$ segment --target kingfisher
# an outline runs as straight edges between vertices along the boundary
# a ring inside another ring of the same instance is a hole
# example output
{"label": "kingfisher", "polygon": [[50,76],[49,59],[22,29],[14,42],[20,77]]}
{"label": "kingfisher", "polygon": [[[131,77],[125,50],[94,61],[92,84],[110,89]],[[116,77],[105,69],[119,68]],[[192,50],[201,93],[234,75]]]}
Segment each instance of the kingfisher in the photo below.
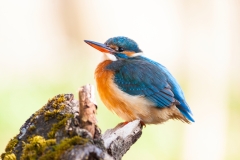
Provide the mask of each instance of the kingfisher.
{"label": "kingfisher", "polygon": [[194,122],[192,113],[185,99],[182,89],[175,79],[167,69],[166,67],[144,56],[142,51],[134,40],[121,36],[108,39],[104,44],[88,40],[83,40],[89,45],[103,53],[103,60],[97,67],[95,71],[95,76],[98,92],[101,99],[105,106],[110,110],[116,113],[120,117],[127,122],[139,119],[142,124],[159,124],[165,122],[170,119],[174,119],[189,123]]}

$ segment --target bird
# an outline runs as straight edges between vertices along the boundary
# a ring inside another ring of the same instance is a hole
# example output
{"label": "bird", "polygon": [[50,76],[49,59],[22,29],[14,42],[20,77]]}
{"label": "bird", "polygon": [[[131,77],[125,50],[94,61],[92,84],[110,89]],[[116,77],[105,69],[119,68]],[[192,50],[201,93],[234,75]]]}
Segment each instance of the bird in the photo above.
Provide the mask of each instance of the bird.
{"label": "bird", "polygon": [[130,122],[137,119],[141,121],[141,124],[160,124],[169,120],[169,119],[178,120],[187,123],[195,122],[192,112],[185,99],[182,89],[176,80],[168,70],[168,69],[159,63],[146,57],[135,41],[127,37],[121,36],[110,38],[104,43],[87,40],[84,40],[87,44],[103,53],[103,60],[98,65],[95,71],[95,78],[98,92],[102,101],[107,108],[115,113],[126,122]]}

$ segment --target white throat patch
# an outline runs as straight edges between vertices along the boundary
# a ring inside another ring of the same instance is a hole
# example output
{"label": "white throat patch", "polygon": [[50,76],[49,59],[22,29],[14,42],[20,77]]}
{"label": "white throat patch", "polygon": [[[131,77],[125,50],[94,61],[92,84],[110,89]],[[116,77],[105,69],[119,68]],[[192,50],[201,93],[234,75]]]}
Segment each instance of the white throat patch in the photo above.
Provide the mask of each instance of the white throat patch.
{"label": "white throat patch", "polygon": [[134,57],[141,56],[144,54],[141,52],[139,53],[135,53],[129,57]]}
{"label": "white throat patch", "polygon": [[[113,54],[107,53],[103,53],[102,61],[109,60],[113,61],[117,61],[116,55],[115,57]],[[141,53],[136,53],[130,56],[130,57],[134,57],[141,56],[143,55],[142,51]]]}
{"label": "white throat patch", "polygon": [[107,60],[116,61],[117,61],[117,59],[113,54],[107,53],[103,53],[103,61]]}

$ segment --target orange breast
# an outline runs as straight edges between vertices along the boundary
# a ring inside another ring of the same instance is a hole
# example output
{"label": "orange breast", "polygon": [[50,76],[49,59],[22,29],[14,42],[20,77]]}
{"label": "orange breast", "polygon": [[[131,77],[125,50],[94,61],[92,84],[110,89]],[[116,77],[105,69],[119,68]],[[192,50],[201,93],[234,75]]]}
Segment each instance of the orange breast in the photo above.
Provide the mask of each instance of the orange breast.
{"label": "orange breast", "polygon": [[98,92],[101,99],[108,109],[115,112],[116,114],[125,120],[128,121],[136,119],[132,110],[129,108],[128,107],[126,103],[122,98],[123,97],[122,94],[123,94],[118,87],[114,83],[114,73],[111,71],[105,69],[106,66],[112,62],[109,60],[107,60],[99,64],[95,71],[95,77],[97,85]]}

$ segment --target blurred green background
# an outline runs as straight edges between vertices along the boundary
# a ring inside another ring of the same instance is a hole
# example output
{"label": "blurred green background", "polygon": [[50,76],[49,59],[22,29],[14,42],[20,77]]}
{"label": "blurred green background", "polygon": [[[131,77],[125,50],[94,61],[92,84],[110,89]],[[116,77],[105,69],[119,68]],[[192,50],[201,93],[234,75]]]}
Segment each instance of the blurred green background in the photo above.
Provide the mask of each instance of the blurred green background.
{"label": "blurred green background", "polygon": [[[87,45],[82,41],[86,39],[101,42],[105,42],[108,38],[116,36],[126,36],[135,40],[143,51],[145,55],[165,65],[173,74],[179,82],[183,89],[187,100],[194,114],[196,123],[189,125],[176,121],[172,121],[159,125],[150,125],[143,129],[143,135],[122,159],[127,160],[134,159],[143,160],[148,159],[155,160],[159,159],[170,160],[180,159],[189,160],[235,160],[240,159],[240,67],[240,3],[236,0],[202,0],[192,1],[188,0],[130,1],[123,0],[119,1],[70,0],[56,1],[37,0],[33,1],[0,1],[0,145],[0,152],[2,153],[8,141],[14,136],[19,133],[19,129],[30,116],[47,102],[49,98],[61,93],[72,93],[76,94],[79,87],[88,83],[94,84],[94,70],[101,59],[102,54]],[[123,121],[114,114],[107,110],[98,97],[98,122],[103,132]]]}

